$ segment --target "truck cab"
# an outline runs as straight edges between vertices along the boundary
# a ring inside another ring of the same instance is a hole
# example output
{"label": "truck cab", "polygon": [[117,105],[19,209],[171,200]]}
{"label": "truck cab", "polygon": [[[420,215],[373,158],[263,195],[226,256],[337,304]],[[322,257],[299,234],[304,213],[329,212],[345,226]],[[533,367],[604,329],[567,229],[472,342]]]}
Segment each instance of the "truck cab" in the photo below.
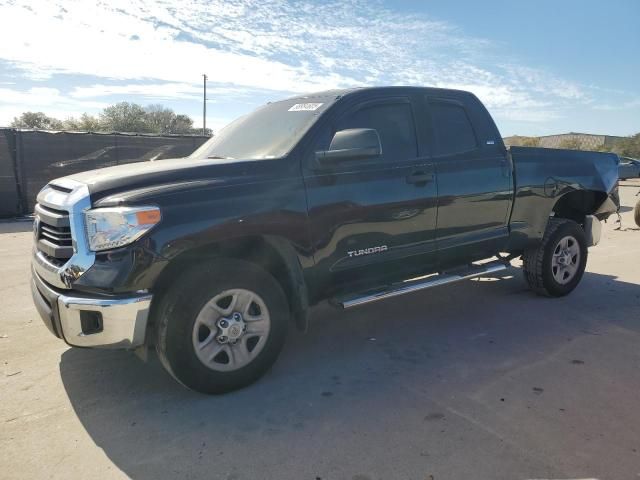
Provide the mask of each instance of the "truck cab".
{"label": "truck cab", "polygon": [[[379,277],[411,275],[430,270],[435,271],[491,255],[505,248],[509,240],[508,218],[514,193],[511,162],[493,121],[476,97],[466,92],[435,89],[378,89],[353,95],[320,124],[301,155],[303,174],[307,195],[310,233],[315,249],[314,258],[319,275],[327,289],[322,295],[342,288],[353,288],[354,282],[374,283],[385,279]],[[351,129],[374,129],[380,137],[381,155],[352,159],[317,159],[317,152],[330,150],[335,133]]]}

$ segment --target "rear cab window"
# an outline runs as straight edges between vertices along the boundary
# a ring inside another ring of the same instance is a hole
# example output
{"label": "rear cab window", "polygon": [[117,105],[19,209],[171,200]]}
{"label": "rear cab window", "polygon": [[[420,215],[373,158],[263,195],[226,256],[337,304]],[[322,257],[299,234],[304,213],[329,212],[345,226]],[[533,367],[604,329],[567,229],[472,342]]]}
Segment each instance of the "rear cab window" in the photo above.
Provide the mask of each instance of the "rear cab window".
{"label": "rear cab window", "polygon": [[478,148],[478,143],[477,136],[465,107],[460,103],[454,100],[428,98],[427,103],[433,129],[433,139],[432,152],[434,156],[453,155],[473,150]]}

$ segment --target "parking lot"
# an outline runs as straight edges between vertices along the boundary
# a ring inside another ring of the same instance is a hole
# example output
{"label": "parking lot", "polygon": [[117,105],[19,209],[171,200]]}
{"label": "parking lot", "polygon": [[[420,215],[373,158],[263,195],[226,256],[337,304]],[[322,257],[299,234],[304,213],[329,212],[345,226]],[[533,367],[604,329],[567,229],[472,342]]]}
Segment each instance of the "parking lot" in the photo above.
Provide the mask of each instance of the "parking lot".
{"label": "parking lot", "polygon": [[604,229],[602,243],[591,251],[585,277],[574,294],[557,300],[537,297],[528,291],[518,266],[495,278],[485,278],[422,292],[342,312],[323,304],[313,310],[311,330],[303,335],[291,329],[285,350],[271,372],[253,386],[225,396],[209,397],[188,391],[171,380],[153,356],[146,364],[129,352],[71,349],[48,332],[31,303],[29,283],[30,222],[0,223],[1,277],[0,350],[0,478],[158,478],[359,480],[390,479],[538,479],[567,478],[628,479],[640,477],[640,230],[633,222],[633,208],[640,183],[622,182],[622,229],[612,217]]}

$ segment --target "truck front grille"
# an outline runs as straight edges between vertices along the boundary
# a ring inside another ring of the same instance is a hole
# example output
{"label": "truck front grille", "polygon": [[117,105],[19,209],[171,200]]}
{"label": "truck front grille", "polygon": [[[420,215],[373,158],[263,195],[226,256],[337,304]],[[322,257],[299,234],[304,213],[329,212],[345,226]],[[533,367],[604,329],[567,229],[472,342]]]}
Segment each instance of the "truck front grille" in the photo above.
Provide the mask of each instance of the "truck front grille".
{"label": "truck front grille", "polygon": [[69,213],[64,210],[54,208],[40,204],[36,204],[35,208],[35,212],[37,219],[35,236],[36,234],[37,248],[52,264],[59,266],[65,263],[73,254],[73,245],[69,217]]}
{"label": "truck front grille", "polygon": [[87,185],[69,178],[61,178],[51,182],[38,193],[35,209],[34,234],[34,246],[32,260],[32,265],[35,275],[50,286],[61,289],[71,289],[74,282],[94,265],[95,255],[88,247],[82,213],[91,208],[90,192]]}

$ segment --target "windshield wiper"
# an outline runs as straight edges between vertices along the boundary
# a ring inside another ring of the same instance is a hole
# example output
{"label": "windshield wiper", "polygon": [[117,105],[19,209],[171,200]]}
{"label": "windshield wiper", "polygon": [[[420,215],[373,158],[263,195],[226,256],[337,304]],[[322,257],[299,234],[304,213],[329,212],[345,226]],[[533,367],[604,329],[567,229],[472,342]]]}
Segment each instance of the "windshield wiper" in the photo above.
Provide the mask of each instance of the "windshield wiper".
{"label": "windshield wiper", "polygon": [[233,157],[229,157],[216,155],[206,156],[207,159],[233,159]]}

